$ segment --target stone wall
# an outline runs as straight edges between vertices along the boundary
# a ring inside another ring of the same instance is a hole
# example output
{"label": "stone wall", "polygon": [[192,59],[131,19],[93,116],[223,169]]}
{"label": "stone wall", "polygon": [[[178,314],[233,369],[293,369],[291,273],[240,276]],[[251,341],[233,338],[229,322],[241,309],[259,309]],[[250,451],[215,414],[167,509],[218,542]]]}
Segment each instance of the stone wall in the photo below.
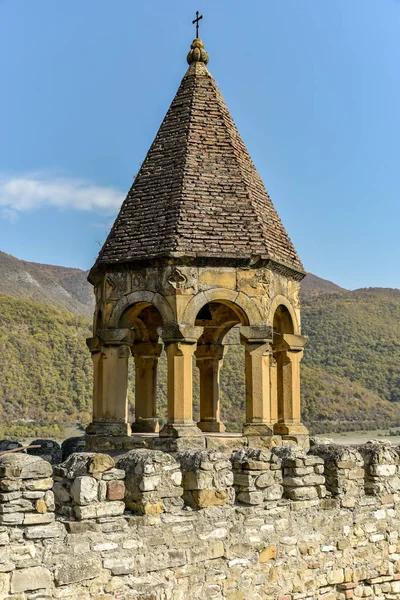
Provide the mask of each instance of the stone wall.
{"label": "stone wall", "polygon": [[371,443],[355,448],[327,445],[314,446],[307,455],[292,448],[263,449],[245,448],[233,452],[231,456],[212,450],[167,454],[146,449],[133,450],[115,459],[105,454],[76,453],[54,468],[39,457],[20,453],[0,456],[0,600],[47,600],[51,598],[78,600],[209,600],[339,600],[350,598],[400,599],[400,449],[386,444]]}

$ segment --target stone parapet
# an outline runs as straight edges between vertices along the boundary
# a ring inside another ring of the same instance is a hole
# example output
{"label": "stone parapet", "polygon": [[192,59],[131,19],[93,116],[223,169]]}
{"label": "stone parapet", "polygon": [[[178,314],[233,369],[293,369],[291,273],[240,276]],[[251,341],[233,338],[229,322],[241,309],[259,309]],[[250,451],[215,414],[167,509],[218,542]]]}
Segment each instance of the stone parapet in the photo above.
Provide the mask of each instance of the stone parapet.
{"label": "stone parapet", "polygon": [[[214,600],[337,600],[368,598],[379,600],[400,600],[400,497],[396,490],[399,448],[376,443],[357,448],[314,446],[309,454],[290,448],[264,449],[246,448],[233,452],[230,460],[218,451],[193,451],[172,455],[147,449],[132,450],[115,460],[109,455],[77,452],[55,469],[41,458],[22,453],[0,456],[0,516],[2,520],[0,526],[0,600],[196,600],[203,598]],[[217,490],[226,490],[225,502],[200,502],[197,493],[205,490],[205,497],[217,498]],[[311,500],[289,492],[306,488]],[[325,497],[317,491],[325,477],[328,490]],[[293,487],[291,479],[301,480]]]}
{"label": "stone parapet", "polygon": [[234,485],[237,502],[247,505],[262,505],[271,501],[275,501],[281,499],[283,494],[282,479],[282,466],[280,458],[266,449],[250,448],[245,448],[233,452],[232,459],[234,478]]}
{"label": "stone parapet", "polygon": [[54,523],[55,518],[54,511],[55,507],[54,496],[52,491],[53,483],[52,474],[53,470],[50,464],[39,457],[31,456],[21,453],[0,456],[0,526],[18,525],[31,526]]}
{"label": "stone parapet", "polygon": [[274,452],[281,458],[283,471],[283,481],[284,497],[294,501],[317,501],[321,498],[325,498],[327,494],[325,483],[324,466],[324,461],[321,457],[303,454],[291,447],[276,448]]}
{"label": "stone parapet", "polygon": [[326,488],[333,496],[339,499],[342,505],[348,507],[355,506],[357,499],[363,497],[365,493],[365,479],[364,460],[357,448],[348,446],[343,446],[332,444],[323,444],[313,446],[309,453],[324,460],[325,470]]}
{"label": "stone parapet", "polygon": [[63,463],[55,469],[54,496],[55,494],[57,513],[69,519],[76,520],[96,519],[119,516],[123,514],[125,509],[124,501],[125,491],[125,472],[115,468],[115,463],[112,457],[106,454],[84,453],[74,453]]}
{"label": "stone parapet", "polygon": [[177,458],[181,467],[183,478],[184,500],[187,505],[193,508],[205,508],[211,506],[222,506],[234,503],[235,495],[232,487],[233,483],[232,464],[227,456],[216,450],[206,450],[202,451],[189,451],[178,453]]}
{"label": "stone parapet", "polygon": [[175,513],[183,508],[183,501],[182,476],[179,464],[171,455],[158,451],[143,449],[136,449],[128,452],[119,458],[117,465],[126,472],[126,486],[125,503],[127,508],[135,513],[152,515],[167,512]]}
{"label": "stone parapet", "polygon": [[365,479],[365,493],[371,495],[376,495],[383,496],[389,494],[399,493],[400,485],[399,468],[400,470],[399,448],[394,448],[386,442],[381,441],[379,442],[367,442],[357,448],[364,460],[365,472],[364,481]]}

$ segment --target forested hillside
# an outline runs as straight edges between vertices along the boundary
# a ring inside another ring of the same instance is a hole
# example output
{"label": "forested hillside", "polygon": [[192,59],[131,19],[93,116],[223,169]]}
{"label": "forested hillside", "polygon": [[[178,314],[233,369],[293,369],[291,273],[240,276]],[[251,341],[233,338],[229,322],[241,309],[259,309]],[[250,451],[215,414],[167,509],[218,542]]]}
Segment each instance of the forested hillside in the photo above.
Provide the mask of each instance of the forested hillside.
{"label": "forested hillside", "polygon": [[88,420],[91,398],[91,360],[84,342],[89,333],[89,321],[86,317],[73,315],[42,304],[20,300],[0,294],[0,395],[1,417],[0,435],[14,431],[19,435],[42,433],[55,434],[67,421]]}
{"label": "forested hillside", "polygon": [[[400,291],[376,289],[360,290],[353,292],[328,287],[328,282],[320,284],[316,277],[307,290],[303,290],[303,330],[310,338],[306,348],[302,374],[303,418],[313,432],[381,428],[400,425]],[[41,303],[13,298],[0,293],[0,405],[2,413],[0,435],[58,435],[59,429],[71,422],[87,423],[90,417],[92,374],[90,355],[85,344],[85,338],[89,336],[91,324],[88,318],[61,311]],[[221,379],[223,420],[231,430],[238,430],[244,418],[244,359],[242,346],[232,345],[225,358]],[[165,417],[166,395],[166,365],[163,357],[160,363],[159,388],[159,409],[161,418]],[[195,411],[198,407],[198,376],[195,370]],[[130,401],[134,402],[133,364],[131,368]]]}

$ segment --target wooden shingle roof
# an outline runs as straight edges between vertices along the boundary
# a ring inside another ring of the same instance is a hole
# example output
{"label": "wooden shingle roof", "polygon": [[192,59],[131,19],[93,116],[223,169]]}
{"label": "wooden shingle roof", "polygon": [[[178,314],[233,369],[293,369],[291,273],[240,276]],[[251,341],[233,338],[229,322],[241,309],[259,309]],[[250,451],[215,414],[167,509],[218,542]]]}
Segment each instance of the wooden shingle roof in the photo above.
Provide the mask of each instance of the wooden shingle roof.
{"label": "wooden shingle roof", "polygon": [[301,273],[305,271],[243,142],[214,80],[206,66],[208,59],[200,40],[195,40],[188,57],[189,67],[151,147],[132,186],[94,266],[99,267],[164,258],[181,257],[222,259],[227,263],[236,259],[271,259]]}

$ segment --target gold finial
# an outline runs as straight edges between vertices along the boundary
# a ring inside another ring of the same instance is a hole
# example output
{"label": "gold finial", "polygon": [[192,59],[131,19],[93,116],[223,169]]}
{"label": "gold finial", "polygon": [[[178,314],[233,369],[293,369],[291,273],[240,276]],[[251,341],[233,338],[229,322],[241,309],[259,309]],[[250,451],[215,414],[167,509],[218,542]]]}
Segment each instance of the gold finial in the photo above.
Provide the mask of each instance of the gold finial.
{"label": "gold finial", "polygon": [[191,49],[187,57],[187,61],[189,65],[195,62],[201,62],[206,65],[209,61],[209,57],[207,52],[205,51],[203,42],[200,38],[196,38],[191,45]]}

